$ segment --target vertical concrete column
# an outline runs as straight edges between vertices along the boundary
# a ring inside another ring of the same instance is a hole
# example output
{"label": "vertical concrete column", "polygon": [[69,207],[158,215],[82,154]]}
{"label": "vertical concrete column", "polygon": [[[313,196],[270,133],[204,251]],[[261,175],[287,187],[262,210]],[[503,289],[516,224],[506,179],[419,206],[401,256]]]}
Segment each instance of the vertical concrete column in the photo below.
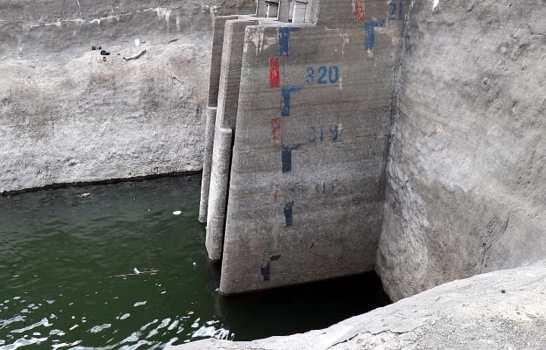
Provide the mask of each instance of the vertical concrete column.
{"label": "vertical concrete column", "polygon": [[239,18],[239,16],[219,16],[213,18],[213,32],[211,54],[208,103],[205,136],[205,152],[203,166],[200,203],[199,220],[202,223],[206,223],[207,217],[208,204],[212,158],[214,135],[216,120],[216,114],[218,102],[218,97],[222,59],[221,58],[223,49],[224,35],[224,29],[226,21]]}
{"label": "vertical concrete column", "polygon": [[207,234],[205,243],[209,259],[213,261],[220,260],[222,256],[227,200],[227,189],[229,185],[229,180],[232,150],[232,129],[217,127],[215,132],[214,147],[212,161],[214,165],[212,169],[209,196],[211,206],[209,207],[210,211],[207,221]]}
{"label": "vertical concrete column", "polygon": [[224,39],[221,63],[221,69],[219,87],[218,104],[212,159],[212,164],[208,205],[206,247],[210,261],[220,260],[222,256],[226,212],[232,149],[232,134],[236,121],[238,105],[245,28],[249,25],[256,24],[256,20],[241,19],[226,21]]}
{"label": "vertical concrete column", "polygon": [[201,195],[199,215],[199,221],[202,223],[206,223],[207,219],[207,215],[209,195],[211,172],[212,159],[216,117],[217,113],[217,107],[207,107],[205,138],[205,150],[203,167],[201,189]]}

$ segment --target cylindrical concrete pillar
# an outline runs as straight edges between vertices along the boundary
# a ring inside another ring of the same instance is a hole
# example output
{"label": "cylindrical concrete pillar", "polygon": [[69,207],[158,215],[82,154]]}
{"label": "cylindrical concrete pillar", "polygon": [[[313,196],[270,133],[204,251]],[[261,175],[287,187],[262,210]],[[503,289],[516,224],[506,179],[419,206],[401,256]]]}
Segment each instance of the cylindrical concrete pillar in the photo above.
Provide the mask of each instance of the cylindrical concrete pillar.
{"label": "cylindrical concrete pillar", "polygon": [[207,114],[205,136],[205,152],[204,156],[202,177],[201,192],[199,216],[199,221],[202,223],[206,223],[207,219],[208,202],[210,185],[211,168],[213,151],[214,133],[216,120],[217,108],[208,106],[207,110]]}
{"label": "cylindrical concrete pillar", "polygon": [[212,160],[208,208],[207,223],[206,242],[205,243],[209,259],[213,261],[217,261],[221,259],[222,255],[226,214],[228,189],[230,173],[232,150],[232,142],[233,134],[232,129],[227,128],[217,127],[215,133]]}

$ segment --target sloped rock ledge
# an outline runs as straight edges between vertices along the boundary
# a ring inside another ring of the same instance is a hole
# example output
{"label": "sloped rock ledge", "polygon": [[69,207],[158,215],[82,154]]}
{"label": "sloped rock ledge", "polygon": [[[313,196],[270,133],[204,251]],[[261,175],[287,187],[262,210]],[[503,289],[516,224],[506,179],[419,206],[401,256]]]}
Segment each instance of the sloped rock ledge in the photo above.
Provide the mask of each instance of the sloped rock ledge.
{"label": "sloped rock ledge", "polygon": [[276,337],[249,342],[233,342],[214,340],[207,340],[169,348],[179,350],[321,350],[410,349],[546,349],[546,260],[534,265],[510,270],[502,270],[448,283],[400,301],[396,303],[344,321],[329,328],[286,337]]}

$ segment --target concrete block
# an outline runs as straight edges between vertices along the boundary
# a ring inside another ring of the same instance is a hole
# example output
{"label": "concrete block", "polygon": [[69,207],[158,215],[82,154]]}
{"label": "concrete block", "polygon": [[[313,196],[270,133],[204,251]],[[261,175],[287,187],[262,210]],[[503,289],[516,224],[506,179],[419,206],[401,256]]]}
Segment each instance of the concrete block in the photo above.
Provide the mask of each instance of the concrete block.
{"label": "concrete block", "polygon": [[[387,1],[372,2],[383,10],[382,26],[373,27],[373,41],[364,23],[333,29],[322,26],[266,24],[247,27],[245,37],[226,222],[220,290],[224,295],[307,282],[373,270],[383,214],[385,168],[392,100],[394,70],[399,51],[400,25],[387,19]],[[348,2],[346,12],[351,15],[352,3]]]}

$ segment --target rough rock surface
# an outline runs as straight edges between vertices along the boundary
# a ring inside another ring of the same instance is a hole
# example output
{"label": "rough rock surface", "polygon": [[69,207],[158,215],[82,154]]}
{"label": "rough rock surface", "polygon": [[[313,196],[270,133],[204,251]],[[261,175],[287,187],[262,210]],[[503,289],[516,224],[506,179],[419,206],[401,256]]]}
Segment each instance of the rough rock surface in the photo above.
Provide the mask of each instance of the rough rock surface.
{"label": "rough rock surface", "polygon": [[170,348],[183,350],[352,350],[381,349],[385,350],[404,349],[471,349],[475,350],[508,349],[542,349],[546,348],[546,260],[533,265],[512,270],[503,270],[449,283],[368,313],[344,321],[329,328],[286,337],[275,337],[257,341],[236,343],[214,340],[208,340]]}
{"label": "rough rock surface", "polygon": [[395,119],[388,171],[387,203],[377,266],[387,292],[395,300],[412,295],[444,282],[498,269],[514,267],[546,257],[546,21],[546,1],[478,0],[434,1],[414,1],[407,29],[401,71],[399,97],[399,114]]}
{"label": "rough rock surface", "polygon": [[[58,183],[92,181],[196,170],[201,169],[203,144],[203,108],[206,104],[209,64],[211,14],[221,12],[247,12],[255,6],[252,0],[181,0],[175,1],[137,0],[22,0],[18,1],[0,0],[0,141],[0,193]],[[92,46],[101,46],[100,50],[91,50]]]}

